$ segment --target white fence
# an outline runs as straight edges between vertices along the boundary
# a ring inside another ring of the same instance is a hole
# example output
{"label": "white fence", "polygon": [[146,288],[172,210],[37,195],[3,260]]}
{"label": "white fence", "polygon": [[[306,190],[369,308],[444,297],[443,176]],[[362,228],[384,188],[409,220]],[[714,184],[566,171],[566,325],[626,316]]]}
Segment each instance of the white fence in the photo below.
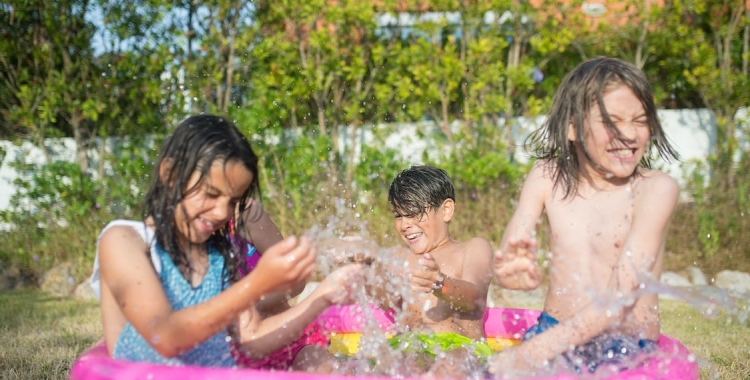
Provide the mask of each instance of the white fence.
{"label": "white fence", "polygon": [[[659,167],[667,172],[683,184],[683,164],[698,160],[704,160],[712,151],[716,138],[715,120],[708,109],[685,109],[683,110],[659,110],[659,117],[669,139],[681,157],[681,162],[665,163]],[[45,160],[42,152],[33,144],[26,142],[21,146],[17,146],[8,141],[0,141],[0,152],[5,152],[0,169],[0,210],[8,208],[11,195],[15,192],[13,181],[19,174],[14,170],[13,163],[20,159],[28,163],[42,164]],[[432,147],[430,143],[419,139],[418,128],[424,128],[424,124],[403,124],[387,137],[385,145],[400,152],[404,161],[410,164],[420,163],[425,151]],[[517,147],[515,155],[516,159],[522,162],[529,159],[522,147],[525,137],[543,121],[543,116],[535,119],[519,118],[513,133]],[[49,139],[48,150],[52,160],[74,160],[76,148],[73,139]],[[749,118],[745,107],[736,116],[739,126],[737,136],[740,142],[740,148],[744,150],[750,149],[747,133]],[[360,137],[366,144],[372,135],[365,129],[359,129],[363,132]],[[93,151],[89,153],[93,161],[92,167],[96,167],[97,152]],[[348,140],[344,133],[339,145],[345,144]]]}

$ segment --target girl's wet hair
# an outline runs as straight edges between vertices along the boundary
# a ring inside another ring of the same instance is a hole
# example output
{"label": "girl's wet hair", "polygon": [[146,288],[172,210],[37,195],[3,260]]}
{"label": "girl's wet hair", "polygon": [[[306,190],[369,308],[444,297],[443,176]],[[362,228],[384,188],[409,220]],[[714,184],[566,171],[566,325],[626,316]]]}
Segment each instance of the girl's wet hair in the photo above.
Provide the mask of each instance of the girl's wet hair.
{"label": "girl's wet hair", "polygon": [[455,201],[454,187],[450,178],[444,170],[427,165],[419,165],[411,167],[400,172],[390,185],[388,199],[394,211],[404,216],[411,217],[424,215],[429,209],[438,209],[447,198]]}
{"label": "girl's wet hair", "polygon": [[[187,279],[192,270],[185,253],[178,245],[178,230],[175,218],[176,209],[181,206],[181,201],[191,193],[200,190],[212,165],[216,163],[241,162],[252,174],[252,182],[239,202],[239,210],[244,210],[250,197],[259,197],[258,168],[258,158],[252,150],[247,139],[232,122],[222,117],[209,115],[197,115],[185,119],[165,141],[154,168],[151,185],[147,193],[145,203],[145,217],[153,217],[155,227],[155,237]],[[206,243],[217,249],[224,258],[226,278],[233,281],[239,278],[237,269],[238,257],[233,251],[229,238],[229,227],[227,223],[212,234]],[[199,173],[199,179],[193,187],[187,188],[189,180],[194,173]],[[236,218],[237,228],[244,229],[244,218]],[[161,171],[163,163],[167,169],[166,174]]]}
{"label": "girl's wet hair", "polygon": [[[585,156],[591,161],[589,154],[584,144],[578,144],[568,141],[568,127],[571,122],[575,129],[576,136],[584,136],[584,123],[591,107],[604,104],[603,97],[609,92],[620,86],[627,86],[642,103],[647,120],[651,137],[651,145],[645,153],[639,165],[650,169],[655,156],[654,147],[659,156],[668,161],[680,159],[678,154],[670,144],[659,121],[651,87],[644,73],[634,65],[616,58],[597,57],[579,65],[565,77],[554,97],[551,109],[542,126],[527,138],[526,147],[536,158],[552,162],[551,169],[555,187],[562,186],[566,198],[577,193],[580,164],[575,151],[580,145]],[[611,119],[606,109],[601,106],[601,111],[604,123],[617,139],[622,139],[621,134]]]}

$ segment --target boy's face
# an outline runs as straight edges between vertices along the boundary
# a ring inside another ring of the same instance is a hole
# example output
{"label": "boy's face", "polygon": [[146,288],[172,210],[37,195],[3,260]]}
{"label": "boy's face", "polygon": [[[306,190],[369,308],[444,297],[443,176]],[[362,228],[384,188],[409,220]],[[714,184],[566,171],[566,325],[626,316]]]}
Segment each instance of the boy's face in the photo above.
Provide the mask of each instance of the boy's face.
{"label": "boy's face", "polygon": [[590,109],[585,123],[583,141],[579,141],[574,129],[571,124],[568,139],[584,145],[590,157],[588,161],[583,153],[579,148],[579,160],[582,164],[582,169],[587,171],[589,175],[611,182],[630,178],[638,166],[648,147],[650,132],[648,120],[642,103],[628,86],[621,85],[614,88],[603,96],[603,106],[609,114],[610,118],[621,134],[621,140],[606,125],[600,106],[595,104]]}
{"label": "boy's face", "polygon": [[395,227],[396,231],[414,254],[422,255],[431,251],[449,241],[448,227],[448,223],[452,218],[454,203],[452,199],[446,199],[439,208],[429,208],[423,215],[403,215],[397,210],[393,210],[395,221]]}

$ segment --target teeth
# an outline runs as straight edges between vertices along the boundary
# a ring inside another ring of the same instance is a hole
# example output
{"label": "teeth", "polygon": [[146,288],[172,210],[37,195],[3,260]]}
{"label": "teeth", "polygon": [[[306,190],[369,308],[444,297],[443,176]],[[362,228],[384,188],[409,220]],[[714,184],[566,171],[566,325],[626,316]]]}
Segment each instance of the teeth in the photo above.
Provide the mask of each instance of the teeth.
{"label": "teeth", "polygon": [[632,155],[632,151],[629,149],[625,149],[621,150],[616,150],[612,152],[618,157],[628,157]]}
{"label": "teeth", "polygon": [[413,233],[415,234],[406,235],[407,239],[411,239],[410,240],[415,238],[421,234],[422,233]]}

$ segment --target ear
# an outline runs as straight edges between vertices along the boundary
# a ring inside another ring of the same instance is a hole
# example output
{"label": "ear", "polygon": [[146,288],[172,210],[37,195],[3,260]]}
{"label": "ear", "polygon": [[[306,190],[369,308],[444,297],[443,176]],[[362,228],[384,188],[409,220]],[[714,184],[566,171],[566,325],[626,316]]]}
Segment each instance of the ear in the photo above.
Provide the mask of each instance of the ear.
{"label": "ear", "polygon": [[455,202],[451,199],[449,198],[444,201],[440,208],[442,213],[442,217],[444,222],[447,223],[451,221],[455,210]]}
{"label": "ear", "polygon": [[568,141],[573,142],[577,141],[576,130],[576,129],[572,121],[573,120],[571,120],[568,126],[568,130],[567,137]]}
{"label": "ear", "polygon": [[169,179],[170,173],[172,168],[173,160],[170,158],[166,158],[161,161],[159,168],[159,176],[162,183],[166,183]]}

